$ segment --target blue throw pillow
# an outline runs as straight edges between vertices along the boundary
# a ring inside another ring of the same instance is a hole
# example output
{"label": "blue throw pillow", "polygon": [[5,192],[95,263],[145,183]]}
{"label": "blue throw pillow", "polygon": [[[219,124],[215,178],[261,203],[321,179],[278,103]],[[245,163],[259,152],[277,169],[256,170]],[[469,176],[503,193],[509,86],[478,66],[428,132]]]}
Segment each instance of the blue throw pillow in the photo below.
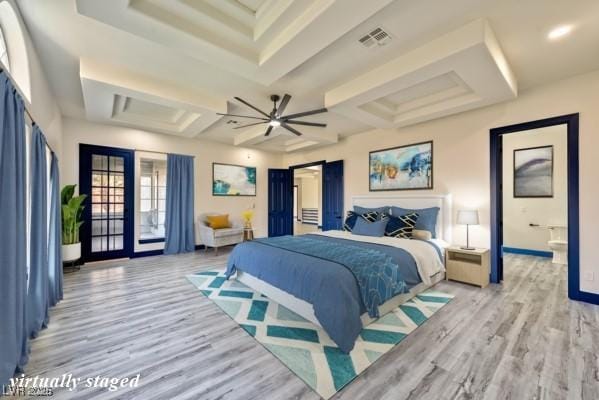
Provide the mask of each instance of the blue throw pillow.
{"label": "blue throw pillow", "polygon": [[354,206],[354,212],[361,215],[364,214],[371,212],[376,212],[380,214],[381,215],[385,214],[389,215],[390,213],[390,208],[389,206],[385,206],[376,208],[369,208],[357,206]]}
{"label": "blue throw pillow", "polygon": [[390,216],[388,223],[385,230],[385,236],[408,239],[412,239],[412,236],[414,228],[417,223],[419,216],[416,212],[400,216]]}
{"label": "blue throw pillow", "polygon": [[369,222],[362,218],[357,218],[356,222],[352,231],[352,234],[366,236],[380,237],[384,236],[386,227],[389,220],[388,218],[381,219],[374,222]]}
{"label": "blue throw pillow", "polygon": [[391,208],[393,216],[400,216],[416,212],[418,215],[418,219],[414,228],[418,230],[425,230],[431,232],[433,238],[436,238],[436,227],[438,215],[440,208],[438,207],[434,207],[422,209],[407,209],[393,206]]}

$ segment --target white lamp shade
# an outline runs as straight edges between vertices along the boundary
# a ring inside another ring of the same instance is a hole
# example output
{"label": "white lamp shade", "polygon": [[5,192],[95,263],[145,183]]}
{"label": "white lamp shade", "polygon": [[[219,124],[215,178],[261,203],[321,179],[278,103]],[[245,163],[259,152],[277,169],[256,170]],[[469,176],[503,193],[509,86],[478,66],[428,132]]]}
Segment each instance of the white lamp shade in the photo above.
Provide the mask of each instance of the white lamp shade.
{"label": "white lamp shade", "polygon": [[476,210],[459,210],[457,214],[457,224],[466,225],[477,225],[479,224],[479,220],[478,211]]}

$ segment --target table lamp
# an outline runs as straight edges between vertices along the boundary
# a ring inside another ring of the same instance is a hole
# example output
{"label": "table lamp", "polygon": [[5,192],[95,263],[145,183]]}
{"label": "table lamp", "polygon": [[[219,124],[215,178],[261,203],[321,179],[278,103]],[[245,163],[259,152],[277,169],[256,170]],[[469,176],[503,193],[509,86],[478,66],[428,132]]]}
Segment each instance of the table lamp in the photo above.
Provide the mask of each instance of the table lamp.
{"label": "table lamp", "polygon": [[466,225],[467,229],[467,243],[465,247],[464,246],[460,247],[465,250],[475,250],[475,248],[469,246],[469,225],[478,225],[479,223],[478,210],[459,210],[457,216],[457,224]]}

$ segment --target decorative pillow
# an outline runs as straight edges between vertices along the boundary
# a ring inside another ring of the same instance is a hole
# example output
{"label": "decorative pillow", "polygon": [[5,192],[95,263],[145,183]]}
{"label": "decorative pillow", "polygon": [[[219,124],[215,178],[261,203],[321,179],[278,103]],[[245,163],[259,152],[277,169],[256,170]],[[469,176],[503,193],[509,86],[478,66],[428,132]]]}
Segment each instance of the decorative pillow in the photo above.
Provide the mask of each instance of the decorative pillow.
{"label": "decorative pillow", "polygon": [[414,229],[412,232],[412,238],[414,239],[423,240],[427,241],[432,239],[432,233],[426,230],[420,230]]}
{"label": "decorative pillow", "polygon": [[371,212],[366,212],[359,215],[363,218],[363,219],[369,222],[375,222],[375,221],[383,219],[386,214],[374,211],[369,211]]}
{"label": "decorative pillow", "polygon": [[385,230],[385,236],[408,239],[412,238],[414,226],[415,226],[419,217],[418,213],[411,213],[406,215],[398,216],[391,216]]}
{"label": "decorative pillow", "polygon": [[366,236],[380,237],[384,236],[386,227],[389,220],[388,218],[383,219],[372,222],[369,222],[363,218],[358,218],[352,231],[352,234]]}
{"label": "decorative pillow", "polygon": [[218,229],[229,228],[232,226],[230,225],[228,213],[223,215],[211,215],[206,217],[207,222],[209,226],[213,229]]}
{"label": "decorative pillow", "polygon": [[357,220],[362,219],[368,222],[373,222],[387,218],[388,218],[388,214],[381,213],[374,211],[367,212],[360,214],[354,211],[348,211],[347,216],[344,223],[343,230],[346,231],[352,232]]}
{"label": "decorative pillow", "polygon": [[358,214],[353,211],[348,211],[345,221],[344,220],[343,230],[351,232],[354,227],[359,216]]}
{"label": "decorative pillow", "polygon": [[389,206],[385,206],[376,208],[369,208],[357,206],[354,206],[354,212],[361,215],[367,213],[371,212],[375,212],[379,213],[379,215],[385,214],[389,214],[391,213],[390,208]]}
{"label": "decorative pillow", "polygon": [[407,209],[393,206],[391,207],[392,215],[395,216],[405,215],[411,213],[416,213],[419,215],[418,219],[416,223],[415,229],[420,230],[425,230],[431,232],[432,238],[436,238],[436,227],[438,215],[440,208],[438,207],[434,207],[422,209]]}

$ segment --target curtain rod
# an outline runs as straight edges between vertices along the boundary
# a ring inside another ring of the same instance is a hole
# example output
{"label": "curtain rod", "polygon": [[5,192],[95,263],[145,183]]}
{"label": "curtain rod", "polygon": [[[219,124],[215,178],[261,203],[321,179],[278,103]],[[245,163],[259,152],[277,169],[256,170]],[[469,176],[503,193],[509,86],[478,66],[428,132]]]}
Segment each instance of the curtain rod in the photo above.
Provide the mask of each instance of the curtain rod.
{"label": "curtain rod", "polygon": [[141,149],[137,149],[137,148],[133,150],[136,152],[142,152],[158,154],[168,155],[169,153],[157,151],[147,150]]}
{"label": "curtain rod", "polygon": [[24,108],[25,113],[29,116],[29,117],[34,123],[34,120],[29,110],[28,109],[28,105],[25,97],[16,83],[13,78],[9,71],[7,71],[0,63],[0,73],[4,71],[11,82],[13,86],[17,91],[22,98],[23,98]]}
{"label": "curtain rod", "polygon": [[[166,155],[171,154],[180,155],[179,154],[180,153],[171,153],[156,151],[140,149],[133,149],[133,151],[138,152],[144,152],[148,153],[161,154]],[[195,158],[195,156],[193,155],[180,154],[183,155]]]}
{"label": "curtain rod", "polygon": [[[9,79],[15,89],[23,100],[24,110],[25,114],[29,117],[33,124],[37,124],[34,119],[29,109],[30,106],[28,101],[24,95],[16,82],[12,76],[9,71],[8,72],[0,62],[0,73],[4,72]],[[55,153],[51,146],[50,146],[46,139],[46,145],[52,153]]]}

